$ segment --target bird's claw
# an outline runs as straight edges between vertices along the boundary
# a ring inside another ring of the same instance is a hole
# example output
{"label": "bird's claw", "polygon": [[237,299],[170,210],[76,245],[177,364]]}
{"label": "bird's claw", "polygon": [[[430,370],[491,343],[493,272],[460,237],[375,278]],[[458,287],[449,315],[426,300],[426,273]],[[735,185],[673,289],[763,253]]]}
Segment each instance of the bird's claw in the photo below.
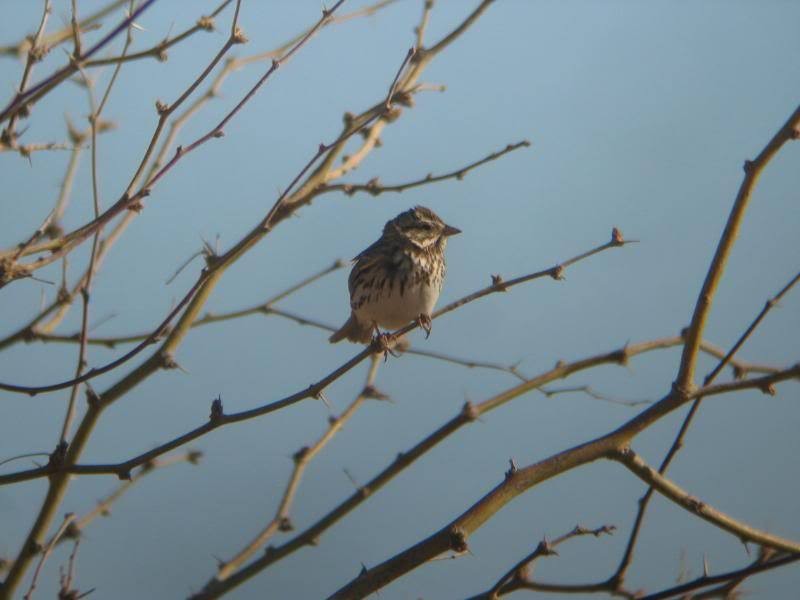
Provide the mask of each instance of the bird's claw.
{"label": "bird's claw", "polygon": [[430,316],[423,313],[418,316],[417,320],[417,324],[426,332],[426,339],[428,339],[430,335],[432,328],[432,321]]}
{"label": "bird's claw", "polygon": [[376,334],[373,340],[373,345],[375,348],[376,353],[383,353],[385,363],[388,359],[389,354],[395,357],[399,356],[399,354],[395,352],[394,347],[396,343],[396,336],[390,333],[382,333],[376,330]]}

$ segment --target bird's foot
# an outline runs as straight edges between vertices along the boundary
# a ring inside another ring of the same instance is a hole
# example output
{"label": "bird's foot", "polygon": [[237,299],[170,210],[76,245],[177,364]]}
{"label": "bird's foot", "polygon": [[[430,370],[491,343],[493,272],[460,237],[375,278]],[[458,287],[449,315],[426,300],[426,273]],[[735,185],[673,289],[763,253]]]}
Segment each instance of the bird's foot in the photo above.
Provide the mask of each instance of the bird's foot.
{"label": "bird's foot", "polygon": [[394,334],[387,332],[381,332],[376,326],[375,331],[375,336],[372,341],[372,345],[376,353],[383,353],[385,363],[388,359],[389,354],[395,357],[400,356],[394,349],[397,343],[397,338]]}
{"label": "bird's foot", "polygon": [[417,317],[416,322],[426,333],[426,339],[428,339],[432,330],[432,322],[431,318],[428,314],[422,313]]}

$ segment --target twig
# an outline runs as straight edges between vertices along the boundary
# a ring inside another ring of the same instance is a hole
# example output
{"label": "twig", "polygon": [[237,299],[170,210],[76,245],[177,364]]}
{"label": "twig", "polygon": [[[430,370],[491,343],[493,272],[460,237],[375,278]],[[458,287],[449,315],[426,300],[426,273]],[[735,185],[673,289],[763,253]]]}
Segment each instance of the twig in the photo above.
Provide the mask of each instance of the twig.
{"label": "twig", "polygon": [[540,388],[540,390],[547,398],[557,395],[568,393],[583,393],[595,399],[614,404],[631,407],[652,404],[652,401],[645,400],[633,401],[627,401],[613,398],[595,391],[591,386],[583,385],[556,389],[554,388]]}
{"label": "twig", "polygon": [[200,31],[210,32],[215,30],[214,18],[234,0],[224,0],[208,15],[201,16],[194,25],[171,37],[167,37],[157,44],[147,49],[138,52],[103,58],[87,61],[82,65],[86,68],[129,62],[146,58],[154,58],[161,62],[167,61],[167,50],[177,44],[184,41]]}
{"label": "twig", "polygon": [[401,184],[389,185],[383,185],[376,177],[365,184],[343,183],[323,186],[318,190],[318,194],[340,191],[348,195],[352,195],[358,192],[366,192],[374,196],[388,192],[394,192],[399,193],[420,186],[452,179],[462,180],[468,172],[489,162],[496,160],[504,155],[520,148],[531,146],[530,141],[524,140],[523,141],[508,145],[502,150],[494,152],[483,158],[454,171],[440,175],[428,174],[423,178]]}
{"label": "twig", "polygon": [[704,575],[686,583],[651,594],[641,596],[641,600],[662,600],[681,595],[685,597],[700,598],[701,595],[689,594],[695,590],[712,585],[734,581],[742,581],[750,576],[784,566],[800,560],[800,554],[789,554],[766,561],[759,559],[749,566],[717,575]]}
{"label": "twig", "polygon": [[[34,63],[41,61],[47,53],[47,47],[41,44],[42,36],[44,32],[48,18],[52,10],[50,0],[44,0],[43,7],[43,11],[39,26],[32,40],[31,45],[27,52],[26,61],[21,80],[17,93],[21,95],[25,93],[28,82]],[[0,140],[3,144],[13,148],[17,146],[15,130],[15,126],[20,114],[18,113],[13,115],[8,124],[0,136]]]}
{"label": "twig", "polygon": [[[669,394],[615,430],[603,436],[563,451],[531,465],[507,472],[504,480],[457,518],[427,538],[373,568],[363,572],[331,596],[331,600],[365,597],[438,555],[450,550],[461,552],[466,551],[468,536],[479,528],[512,499],[543,482],[578,467],[603,458],[621,460],[627,455],[630,440],[669,413],[690,401],[690,397],[673,388]],[[459,421],[448,422],[418,446],[425,451],[465,422],[471,422],[487,411],[543,384],[569,374],[555,370],[545,382],[538,376],[476,406],[466,404]],[[722,528],[755,542],[791,551],[800,544],[759,531],[708,507],[708,510],[698,509],[698,514]],[[796,378],[800,375],[800,365],[773,375],[744,382],[735,389],[757,388]],[[687,508],[694,506],[682,490],[660,476],[648,473],[648,479],[652,479],[658,490]],[[629,349],[616,359],[624,360]],[[708,394],[710,388],[705,388],[701,393]],[[250,575],[248,566],[242,571]],[[579,366],[574,364],[572,373]]]}
{"label": "twig", "polygon": [[423,6],[423,13],[419,24],[415,27],[416,41],[416,48],[423,48],[425,34],[429,20],[431,11],[434,4],[434,0],[425,0]]}
{"label": "twig", "polygon": [[[192,441],[221,426],[254,418],[279,410],[306,399],[315,397],[332,383],[363,361],[377,352],[382,352],[379,348],[368,346],[345,363],[309,387],[281,399],[249,410],[228,414],[222,413],[221,399],[207,422],[174,439],[122,463],[99,465],[55,465],[13,474],[0,475],[0,485],[41,477],[54,472],[92,474],[115,474],[126,479],[132,469],[158,456]],[[533,378],[517,386],[508,398],[536,388],[555,379],[559,379],[584,368],[610,362],[624,362],[636,353],[679,343],[681,338],[671,338],[628,347],[622,350],[598,356],[583,362],[559,365],[547,378]],[[495,292],[505,291],[514,286],[539,278],[552,277],[553,273],[563,274],[562,266],[556,266],[502,283],[494,282],[490,285],[451,303],[434,312],[430,318],[435,319],[473,301]],[[612,241],[580,255],[581,259],[594,255],[602,249],[616,247],[624,242]],[[94,405],[99,409],[111,403],[108,393],[96,399]],[[418,326],[415,322],[398,330],[394,335],[398,336],[410,331]],[[486,407],[486,411],[504,402],[503,397],[496,397]],[[574,264],[577,259],[571,259],[562,264]]]}
{"label": "twig", "polygon": [[24,600],[30,600],[36,587],[39,575],[44,564],[49,557],[56,543],[65,532],[76,516],[72,513],[67,513],[61,525],[54,536],[51,542],[46,546],[36,567],[28,590],[23,597]]}
{"label": "twig", "polygon": [[676,382],[679,387],[688,390],[693,384],[697,356],[705,325],[718,284],[721,279],[729,255],[736,239],[753,191],[763,170],[784,144],[797,136],[797,128],[800,123],[800,105],[794,112],[753,161],[746,161],[744,167],[745,175],[709,269],[694,309],[692,319],[686,334],[686,342],[682,356]]}
{"label": "twig", "polygon": [[[81,67],[80,71],[86,84],[90,104],[91,170],[92,193],[94,217],[98,218],[100,211],[100,197],[97,162],[97,150],[98,122],[119,74],[122,64],[116,65],[99,105],[96,104],[92,82]],[[80,377],[86,364],[90,295],[94,276],[96,271],[101,229],[97,229],[93,237],[85,284],[81,289],[82,305],[81,328],[79,338],[79,349],[75,377]],[[71,389],[67,409],[62,426],[58,445],[66,446],[75,411],[76,401],[80,386],[77,382]],[[75,48],[76,56],[80,54],[80,45],[75,14],[75,0],[73,0],[73,24],[75,32]],[[129,25],[122,53],[126,54],[133,40],[132,33],[133,28]],[[131,1],[130,7],[131,13],[134,7]]]}
{"label": "twig", "polygon": [[[130,0],[113,0],[90,15],[79,22],[78,26],[80,32],[85,32],[99,27],[99,20],[106,16]],[[51,49],[73,38],[73,26],[71,22],[69,25],[56,32],[47,35],[44,40],[44,44]],[[29,49],[31,45],[30,36],[27,36],[15,44],[0,46],[0,56],[20,56]]]}
{"label": "twig", "polygon": [[269,523],[257,534],[255,538],[229,561],[220,564],[218,571],[210,584],[224,580],[237,570],[258,551],[263,548],[267,541],[279,530],[287,531],[292,529],[289,512],[304,472],[309,463],[327,444],[367,399],[374,398],[376,394],[374,384],[380,362],[378,355],[372,355],[364,387],[356,398],[340,416],[331,418],[329,427],[320,439],[312,445],[301,448],[294,456],[294,468],[275,514]]}
{"label": "twig", "polygon": [[555,548],[564,542],[575,537],[590,535],[597,537],[603,534],[611,535],[616,528],[612,525],[606,525],[593,529],[588,529],[578,525],[571,531],[551,541],[543,539],[532,552],[518,562],[508,571],[486,592],[473,597],[469,600],[496,600],[503,595],[502,591],[505,585],[514,579],[528,580],[528,570],[539,557],[557,555]]}
{"label": "twig", "polygon": [[111,506],[115,503],[135,485],[144,478],[158,470],[182,463],[188,463],[192,465],[198,464],[202,457],[202,452],[190,450],[184,453],[153,460],[143,465],[133,474],[129,480],[121,482],[115,490],[98,502],[94,508],[81,517],[77,517],[70,526],[66,537],[73,538],[79,538],[87,526],[99,517],[109,515]]}
{"label": "twig", "polygon": [[485,414],[528,391],[578,372],[604,364],[625,364],[629,358],[652,351],[674,347],[682,343],[682,338],[676,336],[626,346],[621,349],[569,363],[563,363],[548,371],[530,379],[529,383],[522,384],[475,405],[467,403],[458,414],[406,451],[399,453],[395,460],[350,496],[306,529],[283,544],[274,548],[233,575],[215,590],[205,590],[201,598],[213,598],[243,583],[301,548],[318,541],[321,535],[368,499],[427,452],[464,426],[472,423]]}
{"label": "twig", "polygon": [[[767,301],[763,309],[727,353],[715,352],[720,360],[717,365],[704,379],[704,386],[710,385],[726,365],[733,365],[735,375],[742,376],[742,371],[737,368],[734,362],[734,356],[767,314],[800,279],[799,273],[783,287],[774,297]],[[651,486],[639,500],[637,511],[624,553],[615,573],[612,578],[617,584],[621,584],[631,563],[633,555],[644,520],[645,515],[654,491]],[[698,395],[686,415],[674,440],[659,467],[659,472],[662,476],[667,472],[672,461],[683,445],[683,440],[698,410],[703,399],[703,395]],[[708,349],[701,341],[699,345],[701,349]]]}
{"label": "twig", "polygon": [[800,552],[800,543],[756,529],[740,521],[736,520],[706,503],[697,499],[650,467],[647,463],[630,448],[626,447],[617,452],[612,453],[609,457],[619,462],[665,497],[690,512],[714,525],[720,529],[727,531],[741,540],[752,542],[775,549],[796,554]]}
{"label": "twig", "polygon": [[120,33],[126,30],[131,23],[148,8],[152,5],[155,0],[143,0],[140,5],[109,33],[88,50],[81,57],[72,57],[68,64],[27,90],[18,92],[5,108],[0,113],[0,123],[20,113],[23,108],[31,105],[59,84],[67,79],[78,71],[78,65],[88,59],[105,46]]}
{"label": "twig", "polygon": [[[246,42],[246,38],[234,21],[231,34],[216,55],[195,80],[182,92],[177,100],[168,106],[157,101],[159,120],[144,156],[125,193],[103,213],[84,226],[52,242],[37,245],[26,250],[25,254],[39,253],[49,250],[49,255],[27,264],[2,264],[3,256],[0,252],[0,285],[16,279],[30,275],[32,271],[42,268],[68,253],[123,211],[140,207],[142,199],[150,194],[152,186],[184,156],[209,140],[222,135],[222,129],[260,85],[263,81],[256,85],[246,99],[241,102],[214,128],[184,148],[179,146],[175,154],[147,183],[134,193],[133,191],[153,151],[163,128],[170,115],[181,106],[209,74],[231,47]],[[242,1],[237,0],[237,6]],[[238,16],[238,9],[234,16]]]}

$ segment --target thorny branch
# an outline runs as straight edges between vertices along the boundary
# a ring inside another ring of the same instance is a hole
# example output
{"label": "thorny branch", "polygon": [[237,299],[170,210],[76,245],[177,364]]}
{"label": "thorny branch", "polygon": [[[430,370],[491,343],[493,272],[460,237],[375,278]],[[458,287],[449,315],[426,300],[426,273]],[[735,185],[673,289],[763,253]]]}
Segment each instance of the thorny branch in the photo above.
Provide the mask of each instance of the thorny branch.
{"label": "thorny branch", "polygon": [[293,455],[294,467],[274,517],[270,521],[255,537],[252,541],[239,552],[231,560],[221,563],[216,574],[211,583],[224,580],[239,569],[251,558],[264,547],[268,540],[278,531],[289,531],[293,529],[289,513],[302,477],[307,466],[313,459],[341,429],[367,399],[383,397],[374,387],[375,380],[380,362],[378,355],[373,355],[363,389],[352,403],[337,417],[331,417],[328,428],[321,438],[311,446],[304,446]]}
{"label": "thorny branch", "polygon": [[[218,97],[221,86],[229,75],[246,65],[279,57],[288,51],[308,34],[309,28],[274,50],[236,59],[229,59],[206,91],[187,107],[181,115],[171,121],[169,131],[158,152],[152,161],[145,181],[150,181],[166,162],[166,155],[173,145],[178,133],[188,120],[212,99]],[[57,298],[28,323],[0,340],[0,350],[22,341],[29,341],[39,334],[47,335],[53,331],[66,315],[75,297],[84,284],[88,273],[84,273],[71,290],[62,287]],[[101,243],[97,261],[98,265],[127,227],[139,213],[130,209]],[[330,15],[324,26],[371,15],[394,2],[396,0],[384,0],[340,16]],[[71,176],[69,169],[65,178],[51,229],[51,238],[57,238],[62,234],[58,222],[70,190]],[[76,150],[80,150],[80,143],[86,136],[69,126],[70,134]],[[131,193],[138,178],[151,152],[148,151],[126,193]],[[99,11],[81,23],[91,23],[108,13]],[[110,11],[128,0],[118,1],[106,8]],[[102,120],[98,129],[103,132],[109,125]],[[155,145],[159,135],[154,135],[150,146]]]}
{"label": "thorny branch", "polygon": [[[115,474],[121,478],[128,478],[132,469],[158,456],[192,441],[221,426],[248,420],[280,410],[306,399],[318,397],[328,386],[362,362],[376,353],[383,353],[383,349],[376,341],[311,386],[286,397],[249,410],[227,414],[223,412],[221,398],[214,401],[208,421],[184,434],[149,451],[122,463],[101,465],[53,464],[22,472],[0,476],[0,485],[42,477],[56,473],[91,474]],[[434,312],[430,318],[435,319],[469,303],[493,293],[504,292],[516,285],[545,277],[560,278],[563,274],[565,265],[572,265],[601,251],[622,246],[626,243],[616,229],[611,241],[550,268],[504,282],[495,279],[490,285],[451,303]],[[418,327],[415,322],[395,331],[394,335],[398,337]],[[110,403],[105,393],[95,399],[95,406],[104,406]],[[530,384],[534,379],[521,384],[529,390],[539,386]],[[612,357],[614,361],[620,361],[618,353]],[[624,359],[628,354],[627,349],[622,354]]]}
{"label": "thorny branch", "polygon": [[[800,279],[800,272],[772,298],[766,302],[764,307],[727,353],[718,353],[719,363],[704,379],[704,386],[709,386],[727,365],[733,365],[735,379],[741,379],[742,375],[734,364],[734,357],[740,348],[755,330],[767,314],[792,288]],[[651,486],[640,499],[638,503],[637,511],[624,553],[615,573],[611,579],[617,586],[621,586],[631,562],[648,507],[655,489]],[[703,399],[702,395],[696,397],[685,417],[673,442],[662,461],[658,471],[662,475],[666,474],[672,461],[682,447],[684,438]]]}
{"label": "thorny branch", "polygon": [[[715,371],[706,378],[703,389],[693,389],[693,373],[698,352],[705,349],[701,340],[705,320],[720,276],[724,269],[726,254],[730,249],[751,191],[761,171],[772,156],[786,140],[797,136],[798,109],[792,119],[775,137],[755,161],[746,165],[746,174],[729,221],[697,303],[691,324],[683,339],[651,342],[638,349],[627,346],[615,353],[594,357],[584,364],[561,364],[544,376],[523,381],[520,385],[475,406],[467,404],[460,415],[425,439],[409,453],[399,455],[397,460],[368,484],[359,490],[360,499],[346,501],[312,527],[281,546],[269,549],[267,554],[239,570],[231,569],[231,576],[222,587],[215,585],[203,592],[199,597],[216,597],[303,546],[311,543],[322,533],[413,461],[462,425],[474,421],[478,416],[527,391],[538,388],[544,383],[568,376],[575,371],[605,362],[622,364],[639,351],[643,352],[671,345],[685,345],[677,384],[669,394],[613,432],[607,435],[520,470],[514,469],[506,475],[506,481],[454,522],[444,533],[440,532],[387,563],[388,567],[382,570],[383,565],[365,572],[359,579],[358,586],[378,588],[386,581],[394,579],[403,572],[395,566],[407,560],[419,561],[420,557],[435,550],[438,545],[451,549],[466,549],[467,535],[479,526],[512,497],[554,475],[599,458],[605,458],[619,461],[661,493],[685,508],[744,539],[749,539],[791,552],[798,552],[798,546],[795,542],[766,534],[737,521],[697,500],[648,466],[629,449],[628,442],[653,422],[682,405],[693,400],[697,403],[705,396],[723,394],[746,389],[758,389],[766,393],[774,393],[774,384],[800,377],[800,365],[781,370],[752,364],[750,372],[766,372],[766,376],[742,380],[747,371],[740,369],[733,356],[772,306],[769,302],[752,326],[729,352],[716,351],[721,361]],[[261,231],[250,235],[229,253],[220,257],[211,257],[211,263],[221,264],[220,272],[248,249],[272,228],[276,222],[289,215],[298,207],[307,203],[327,187],[345,190],[342,184],[329,185],[328,182],[356,167],[376,144],[379,138],[380,129],[390,120],[384,111],[395,111],[406,102],[406,96],[411,94],[421,65],[454,40],[476,19],[490,2],[486,1],[458,27],[429,50],[422,48],[422,40],[433,2],[425,2],[422,21],[417,29],[418,39],[418,51],[409,53],[410,66],[404,74],[406,63],[402,65],[382,107],[378,105],[356,117],[352,117],[341,136],[328,146],[324,145],[283,193],[260,225]],[[171,316],[176,316],[185,306],[190,306],[178,326],[184,328],[176,335],[167,327],[172,318],[160,329],[160,334],[147,343],[152,343],[163,333],[169,336],[154,360],[150,361],[101,395],[91,393],[89,410],[76,435],[74,445],[67,456],[54,455],[45,472],[33,476],[50,476],[51,480],[47,498],[23,551],[14,564],[14,569],[18,570],[24,554],[30,548],[36,548],[42,533],[49,525],[53,512],[59,503],[66,485],[65,473],[78,472],[70,469],[82,467],[75,464],[103,408],[115,400],[158,368],[174,366],[171,355],[187,329],[203,321],[197,318],[199,308],[204,304],[215,281],[207,274],[214,269],[205,270],[196,284],[185,298],[186,303]],[[717,583],[727,583],[768,568],[773,568],[796,560],[797,554],[786,555],[778,553],[776,558],[727,574],[728,578],[706,576],[683,586],[662,592],[653,597],[666,597],[675,593],[682,593]],[[343,148],[345,142],[357,132],[365,133],[365,141],[358,152],[344,160],[344,164],[338,169],[332,169],[333,161]],[[163,152],[151,163],[151,171],[146,181],[152,184],[183,152],[180,147],[175,158],[165,164]],[[34,320],[27,329],[12,335],[11,344],[34,335],[34,329],[52,311],[67,304],[61,301]],[[714,378],[726,365],[732,366],[739,381],[715,385],[711,385]],[[49,225],[58,219],[48,219],[35,236],[16,250],[19,255],[37,253],[36,249],[31,247]],[[627,595],[613,578],[607,582],[585,587],[582,591],[604,590]],[[559,278],[563,268],[600,250],[596,249],[541,274]],[[138,179],[149,159],[160,133],[161,122],[134,179]],[[223,414],[221,400],[213,404],[210,422],[232,416]],[[493,284],[497,289],[490,291],[504,291],[509,286],[529,279],[521,278],[507,283],[498,277]],[[69,35],[75,35],[76,56],[81,53],[79,36],[82,24],[72,25]],[[193,107],[198,106],[214,95],[213,84],[208,97],[203,97],[183,114],[188,118],[193,112]],[[130,469],[120,469],[121,463],[109,471],[122,477],[130,476]],[[323,19],[323,24],[309,30],[300,40],[304,41],[319,28],[333,21]],[[324,162],[302,183],[303,178],[320,157]],[[264,314],[282,314],[277,309],[264,307]],[[371,191],[369,182],[351,191]],[[361,359],[369,355],[377,366],[376,356],[372,347]],[[387,186],[381,191],[401,191],[401,186]],[[98,235],[102,227],[102,223],[86,236]],[[82,347],[88,342],[84,331],[79,337]],[[189,440],[183,436],[172,441],[179,445]],[[622,237],[615,235],[612,241],[622,246]],[[163,151],[173,142],[169,137],[162,147]],[[779,295],[783,294],[797,281],[796,277]],[[180,118],[172,122],[173,132],[177,129],[175,125],[180,122]],[[440,178],[457,178],[457,172]],[[381,185],[377,181],[371,185],[374,191]],[[296,192],[290,193],[296,183],[301,185]],[[560,586],[562,591],[572,591],[569,586]],[[539,588],[534,587],[532,582],[530,589],[547,589],[546,584]],[[222,129],[209,132],[214,138]],[[106,467],[110,465],[85,465],[85,467]],[[321,386],[316,395],[321,395],[325,386]],[[350,592],[346,589],[341,592],[346,598]],[[12,115],[11,120],[18,118],[19,111]],[[91,278],[92,268],[91,263],[87,274]],[[8,339],[0,341],[0,350]],[[7,262],[0,267],[8,271]],[[561,464],[560,471],[552,464]],[[692,583],[697,585],[693,588],[685,588]],[[0,595],[4,595],[8,588],[3,588]],[[393,98],[398,106],[392,107]],[[675,441],[682,439],[682,432]],[[197,299],[206,290],[204,297]],[[549,391],[558,394],[558,389]],[[23,477],[18,481],[34,477]],[[422,184],[422,180],[412,185]],[[23,573],[26,565],[21,566]],[[273,405],[266,405],[259,410]]]}
{"label": "thorny branch", "polygon": [[597,537],[604,534],[611,535],[616,528],[612,525],[606,525],[593,529],[588,529],[578,525],[571,531],[551,541],[544,538],[531,553],[522,559],[507,572],[486,592],[473,597],[469,600],[496,600],[510,590],[513,581],[529,583],[530,571],[534,562],[541,557],[559,555],[555,549],[564,542],[575,537],[591,535]]}

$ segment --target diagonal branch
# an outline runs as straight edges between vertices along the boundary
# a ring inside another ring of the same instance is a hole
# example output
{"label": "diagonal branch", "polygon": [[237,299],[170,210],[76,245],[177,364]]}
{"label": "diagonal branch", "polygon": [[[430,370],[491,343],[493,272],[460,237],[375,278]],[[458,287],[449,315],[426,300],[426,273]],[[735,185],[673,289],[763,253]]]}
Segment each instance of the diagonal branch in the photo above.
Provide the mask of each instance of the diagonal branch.
{"label": "diagonal branch", "polygon": [[777,132],[753,161],[746,161],[744,167],[745,175],[713,258],[693,312],[692,319],[686,334],[686,342],[682,355],[676,383],[679,387],[688,390],[694,385],[694,377],[699,346],[713,299],[738,233],[754,189],[765,168],[786,142],[797,138],[800,124],[800,105]]}
{"label": "diagonal branch", "polygon": [[[318,397],[332,383],[369,357],[383,352],[383,347],[376,341],[321,379],[306,388],[286,397],[249,410],[227,414],[223,412],[221,399],[217,399],[213,404],[210,418],[207,422],[176,438],[127,461],[121,463],[98,465],[79,465],[57,464],[8,475],[0,475],[0,485],[41,477],[55,473],[96,474],[115,474],[122,478],[128,478],[132,469],[200,437],[213,430],[226,425],[256,418],[287,407],[306,399]],[[490,285],[453,302],[434,312],[430,318],[435,319],[489,294],[506,291],[513,286],[537,279],[563,274],[563,265],[572,264],[595,254],[599,251],[621,246],[626,242],[616,239],[558,265],[505,282],[496,281]],[[624,360],[639,348],[625,348],[624,350],[592,359],[586,365],[593,366],[607,362],[619,362]],[[551,380],[543,381],[535,378],[521,384],[510,398],[533,389]],[[574,365],[561,365],[554,371],[560,378],[586,367],[584,363]],[[96,410],[101,410],[114,401],[108,392],[92,399],[92,403]],[[416,322],[395,331],[396,337],[419,327]],[[662,342],[642,344],[643,348],[662,347]],[[505,400],[493,400],[492,408]]]}
{"label": "diagonal branch", "polygon": [[398,193],[410,189],[451,179],[462,180],[468,172],[518,149],[531,146],[528,140],[523,141],[508,145],[502,150],[494,152],[483,158],[454,171],[440,175],[429,174],[422,178],[414,181],[392,185],[382,185],[377,177],[364,184],[347,183],[333,184],[326,184],[317,189],[317,194],[340,191],[348,195],[352,195],[358,192],[366,192],[374,196],[388,192],[394,192]]}
{"label": "diagonal branch", "polygon": [[137,8],[133,11],[119,24],[81,56],[71,58],[68,64],[27,90],[18,92],[0,113],[0,123],[17,115],[24,109],[34,103],[58,85],[76,73],[80,64],[88,59],[104,47],[118,35],[124,31],[148,8],[153,4],[156,0],[143,0]]}
{"label": "diagonal branch", "polygon": [[[766,302],[764,307],[727,353],[717,352],[717,356],[720,360],[717,365],[704,379],[704,386],[709,386],[716,378],[726,365],[734,365],[734,375],[741,375],[741,371],[736,368],[734,356],[772,308],[785,296],[800,279],[800,273],[794,277],[772,298]],[[645,515],[654,491],[651,486],[639,500],[637,511],[624,553],[615,573],[611,578],[617,585],[621,585],[632,560],[633,555],[644,520]],[[674,458],[682,447],[684,438],[698,410],[703,399],[703,395],[697,395],[686,415],[672,444],[659,467],[659,472],[662,476],[667,472]],[[701,341],[700,348],[704,348]]]}
{"label": "diagonal branch", "polygon": [[591,535],[597,538],[603,534],[611,535],[616,528],[612,525],[606,525],[593,529],[588,529],[578,525],[571,531],[551,541],[543,539],[532,552],[518,562],[497,581],[488,591],[473,597],[468,600],[496,600],[507,592],[507,585],[515,580],[524,581],[529,581],[529,569],[538,558],[545,556],[557,556],[558,552],[554,549],[564,542],[575,537]]}
{"label": "diagonal branch", "polygon": [[753,542],[764,546],[791,553],[800,553],[800,543],[759,530],[733,518],[693,496],[649,466],[644,460],[627,446],[608,456],[621,463],[637,476],[665,497],[686,510],[719,528],[725,530],[744,541]]}
{"label": "diagonal branch", "polygon": [[[454,520],[420,542],[369,570],[364,571],[355,579],[330,596],[330,600],[339,600],[365,597],[446,551],[464,552],[468,549],[467,538],[513,499],[530,489],[554,477],[602,458],[620,460],[631,439],[663,417],[692,399],[675,388],[670,393],[611,433],[563,451],[524,468],[508,470],[503,481]],[[743,536],[752,541],[782,549],[800,547],[792,541],[769,535],[733,520],[718,511],[702,512],[719,527],[734,529]],[[468,404],[463,412],[465,421],[473,420],[486,411],[552,379],[545,381],[535,378],[486,401],[475,407]],[[800,364],[777,374],[742,382],[736,389],[759,388],[800,376]],[[665,494],[672,482],[665,483],[662,477],[655,485]],[[444,430],[447,425],[430,436],[436,439],[450,434]],[[709,388],[697,392],[708,394]]]}
{"label": "diagonal branch", "polygon": [[380,361],[378,355],[373,355],[363,389],[352,403],[337,417],[331,417],[329,426],[321,438],[311,446],[304,446],[293,457],[294,467],[281,500],[274,516],[255,538],[229,561],[220,564],[217,574],[207,586],[224,580],[239,569],[260,550],[264,547],[268,540],[278,531],[289,531],[293,528],[289,513],[302,477],[307,466],[313,459],[341,429],[366,400],[382,396],[375,390],[374,385]]}

